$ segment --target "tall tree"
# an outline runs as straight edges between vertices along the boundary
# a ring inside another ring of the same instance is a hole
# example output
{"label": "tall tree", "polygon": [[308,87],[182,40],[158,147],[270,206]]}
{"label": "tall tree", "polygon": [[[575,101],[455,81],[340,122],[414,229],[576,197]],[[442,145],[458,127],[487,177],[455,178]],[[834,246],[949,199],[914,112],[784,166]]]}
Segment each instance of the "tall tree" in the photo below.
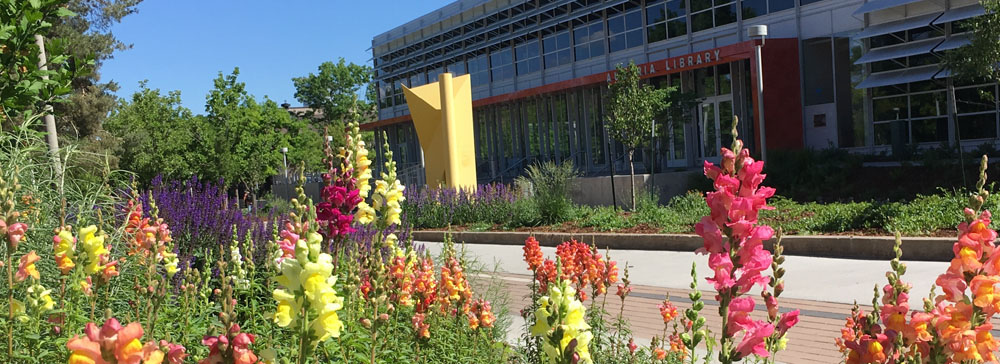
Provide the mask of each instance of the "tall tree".
{"label": "tall tree", "polygon": [[234,184],[238,190],[241,183],[245,190],[252,188],[255,192],[267,178],[278,173],[283,164],[281,148],[288,147],[288,131],[294,127],[293,118],[274,101],[267,99],[262,103],[257,102],[246,90],[245,83],[238,81],[239,70],[237,67],[230,75],[220,74],[214,81],[215,88],[207,95],[205,121],[213,125],[217,136],[215,146],[216,164],[227,183]]}
{"label": "tall tree", "polygon": [[[296,89],[295,96],[298,101],[314,110],[313,118],[322,122],[332,130],[340,131],[344,128],[343,119],[350,117],[351,108],[363,110],[362,114],[371,114],[366,111],[374,108],[373,95],[366,95],[364,100],[358,100],[359,93],[363,87],[369,87],[368,94],[373,93],[370,84],[372,80],[372,67],[347,62],[342,57],[336,63],[327,61],[318,66],[318,73],[311,73],[302,77],[296,77],[292,79]],[[342,133],[334,133],[336,142],[341,145]]]}
{"label": "tall tree", "polygon": [[[974,129],[963,131],[957,117],[957,102],[955,92],[955,81],[987,80],[994,82],[1000,81],[1000,0],[979,0],[986,10],[985,14],[967,20],[965,24],[971,35],[971,42],[967,45],[945,53],[942,62],[943,67],[951,73],[951,77],[947,80],[948,106],[949,117],[953,123],[955,131],[955,144],[958,149],[961,162],[960,164],[964,185],[965,179],[964,157],[962,155],[961,141],[963,133],[975,133]],[[993,101],[987,103],[992,106]]]}
{"label": "tall tree", "polygon": [[636,204],[635,189],[634,154],[636,149],[645,145],[649,142],[653,131],[653,118],[667,106],[668,89],[657,89],[648,84],[642,83],[640,79],[641,71],[632,61],[627,65],[618,65],[616,69],[615,78],[609,86],[610,90],[609,111],[607,121],[609,135],[625,147],[630,169],[630,183],[631,205],[634,210]]}
{"label": "tall tree", "polygon": [[45,33],[51,29],[52,23],[60,19],[74,16],[73,12],[63,7],[66,0],[45,0],[33,1],[1,0],[0,5],[0,68],[0,122],[9,124],[12,120],[24,117],[25,112],[33,111],[41,104],[52,102],[57,98],[69,92],[70,80],[73,76],[66,66],[69,58],[65,56],[59,43],[49,42],[47,64],[49,70],[43,71],[39,65],[41,52],[35,41],[35,35]]}
{"label": "tall tree", "polygon": [[113,82],[101,83],[99,70],[103,62],[112,58],[115,52],[130,49],[131,45],[124,43],[117,39],[111,31],[111,27],[121,21],[124,17],[137,12],[137,6],[143,0],[69,0],[65,7],[79,16],[62,18],[54,23],[47,33],[47,37],[62,42],[73,61],[68,64],[69,70],[78,74],[72,81],[72,93],[66,102],[55,105],[56,120],[62,136],[74,140],[83,138],[81,142],[86,142],[88,136],[100,132],[103,123],[113,107],[117,105],[116,98],[112,93],[118,90],[118,85]]}
{"label": "tall tree", "polygon": [[144,80],[137,91],[128,99],[121,99],[115,111],[108,119],[105,126],[107,130],[122,141],[121,166],[137,174],[142,182],[149,181],[159,174],[169,179],[184,179],[199,172],[199,145],[210,141],[198,140],[192,112],[181,105],[180,91],[173,91],[163,94],[157,89],[149,89]]}

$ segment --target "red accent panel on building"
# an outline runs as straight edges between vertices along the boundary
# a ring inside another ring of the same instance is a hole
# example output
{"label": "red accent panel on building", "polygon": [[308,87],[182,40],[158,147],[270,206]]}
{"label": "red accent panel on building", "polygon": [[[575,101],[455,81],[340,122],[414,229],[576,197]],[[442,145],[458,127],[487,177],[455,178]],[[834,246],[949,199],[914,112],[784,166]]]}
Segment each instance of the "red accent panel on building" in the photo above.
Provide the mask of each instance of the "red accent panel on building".
{"label": "red accent panel on building", "polygon": [[[804,147],[803,130],[799,51],[799,44],[798,39],[786,39],[767,39],[762,49],[764,84],[765,118],[768,149],[800,149]],[[753,88],[756,94],[756,83]]]}

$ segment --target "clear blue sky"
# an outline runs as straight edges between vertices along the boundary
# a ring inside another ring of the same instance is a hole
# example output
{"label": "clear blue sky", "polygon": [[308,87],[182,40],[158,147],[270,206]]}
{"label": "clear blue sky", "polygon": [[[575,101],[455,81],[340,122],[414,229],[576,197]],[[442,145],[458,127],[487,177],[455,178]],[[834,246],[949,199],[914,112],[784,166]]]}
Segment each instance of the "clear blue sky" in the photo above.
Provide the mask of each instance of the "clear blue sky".
{"label": "clear blue sky", "polygon": [[113,80],[121,86],[117,96],[128,98],[137,89],[139,80],[149,79],[149,88],[157,88],[163,91],[180,90],[183,104],[196,113],[204,113],[205,96],[212,87],[212,81],[220,71],[228,74],[235,66],[240,68],[240,80],[246,83],[248,91],[260,100],[266,95],[279,103],[286,101],[297,106],[291,78],[314,72],[319,64],[343,57],[350,62],[370,65],[372,37],[447,4],[451,0],[298,0],[276,1],[252,0],[247,1],[227,0],[145,0],[138,8],[139,12],[125,18],[122,23],[114,26],[111,30],[120,41],[134,45],[132,49],[116,53],[113,59],[105,62],[101,70],[102,81]]}

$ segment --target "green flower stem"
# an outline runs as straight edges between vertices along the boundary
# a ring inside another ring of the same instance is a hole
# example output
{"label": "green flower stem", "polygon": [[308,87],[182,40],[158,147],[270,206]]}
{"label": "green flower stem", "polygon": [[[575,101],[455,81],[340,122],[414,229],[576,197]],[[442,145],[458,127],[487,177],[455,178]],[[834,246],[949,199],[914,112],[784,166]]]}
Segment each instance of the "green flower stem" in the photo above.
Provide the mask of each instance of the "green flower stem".
{"label": "green flower stem", "polygon": [[12,258],[13,250],[10,244],[8,245],[6,261],[8,277],[8,300],[9,312],[7,329],[8,335],[8,359],[13,359],[13,336],[14,314],[13,281]]}
{"label": "green flower stem", "polygon": [[308,325],[309,321],[308,316],[308,307],[303,307],[302,313],[301,326],[299,337],[299,356],[297,362],[299,364],[303,364],[309,355],[309,350],[307,347],[306,340],[308,336]]}

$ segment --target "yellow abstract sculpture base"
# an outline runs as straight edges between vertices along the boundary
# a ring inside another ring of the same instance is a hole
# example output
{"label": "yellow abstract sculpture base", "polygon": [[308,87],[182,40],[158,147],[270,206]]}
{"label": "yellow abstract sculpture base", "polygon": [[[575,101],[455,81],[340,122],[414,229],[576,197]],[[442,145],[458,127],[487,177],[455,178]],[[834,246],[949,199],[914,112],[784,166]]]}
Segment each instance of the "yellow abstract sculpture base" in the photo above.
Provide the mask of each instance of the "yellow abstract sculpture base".
{"label": "yellow abstract sculpture base", "polygon": [[477,183],[470,75],[464,75],[454,78],[451,73],[443,73],[439,75],[439,81],[413,88],[402,87],[424,156],[425,171],[427,184],[431,186],[445,186],[455,188],[474,189]]}

